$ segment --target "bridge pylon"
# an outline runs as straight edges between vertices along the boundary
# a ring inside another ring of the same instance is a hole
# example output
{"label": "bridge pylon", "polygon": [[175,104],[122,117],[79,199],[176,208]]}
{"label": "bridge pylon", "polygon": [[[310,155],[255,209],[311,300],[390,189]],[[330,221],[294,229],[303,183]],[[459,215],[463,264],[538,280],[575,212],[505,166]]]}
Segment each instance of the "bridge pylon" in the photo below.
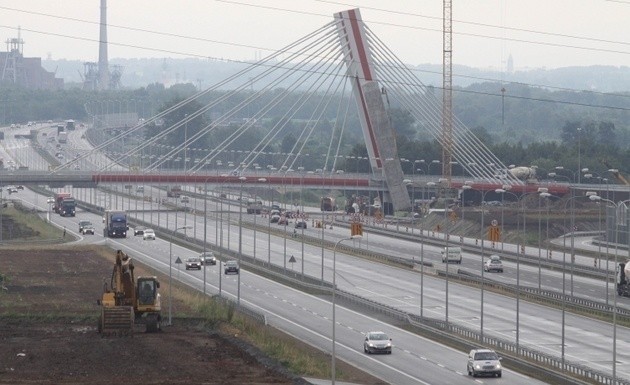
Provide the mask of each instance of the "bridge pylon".
{"label": "bridge pylon", "polygon": [[359,9],[352,9],[334,14],[337,24],[337,30],[347,70],[347,76],[352,79],[353,92],[357,105],[364,138],[372,170],[376,172],[381,172],[387,185],[383,195],[383,203],[387,208],[387,203],[391,203],[394,210],[410,210],[411,202],[406,186],[402,183],[404,178],[395,140],[396,136],[385,107],[386,89],[380,87],[375,72],[370,48]]}

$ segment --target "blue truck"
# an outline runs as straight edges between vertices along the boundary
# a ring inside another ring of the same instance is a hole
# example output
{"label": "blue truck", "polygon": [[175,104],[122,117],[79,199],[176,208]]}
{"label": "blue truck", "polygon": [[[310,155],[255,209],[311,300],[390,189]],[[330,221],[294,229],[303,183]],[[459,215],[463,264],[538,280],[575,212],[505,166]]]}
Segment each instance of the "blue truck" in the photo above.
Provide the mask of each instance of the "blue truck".
{"label": "blue truck", "polygon": [[105,224],[103,232],[104,237],[109,238],[126,238],[128,229],[127,216],[126,211],[118,211],[106,210],[103,220]]}

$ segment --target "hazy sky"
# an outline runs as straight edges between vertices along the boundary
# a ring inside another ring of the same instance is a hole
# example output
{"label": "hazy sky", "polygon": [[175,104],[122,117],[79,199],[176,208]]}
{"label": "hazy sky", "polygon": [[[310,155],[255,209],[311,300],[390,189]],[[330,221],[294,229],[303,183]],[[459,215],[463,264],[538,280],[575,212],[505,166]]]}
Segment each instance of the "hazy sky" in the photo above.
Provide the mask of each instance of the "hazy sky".
{"label": "hazy sky", "polygon": [[[349,0],[345,1],[287,0],[107,0],[109,58],[174,57],[205,57],[239,60],[253,60],[281,48],[333,20],[333,13],[352,8],[360,8],[364,20],[372,31],[404,62],[410,64],[442,64],[442,0]],[[502,69],[511,53],[516,69],[594,65],[630,66],[630,0],[453,0],[453,63],[476,67]],[[98,61],[98,49],[100,0],[0,0],[0,39],[17,38],[17,27],[21,26],[25,57],[59,58]]]}

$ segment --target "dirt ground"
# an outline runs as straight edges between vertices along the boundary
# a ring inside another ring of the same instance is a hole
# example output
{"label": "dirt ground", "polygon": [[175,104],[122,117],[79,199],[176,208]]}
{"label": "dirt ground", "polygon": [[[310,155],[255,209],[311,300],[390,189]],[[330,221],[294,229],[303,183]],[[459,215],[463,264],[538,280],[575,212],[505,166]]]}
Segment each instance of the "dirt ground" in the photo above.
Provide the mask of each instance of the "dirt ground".
{"label": "dirt ground", "polygon": [[[165,326],[160,333],[145,333],[138,329],[132,337],[102,337],[96,330],[96,319],[99,309],[95,302],[102,294],[102,281],[109,278],[113,264],[113,251],[110,260],[95,251],[60,249],[42,250],[0,250],[0,362],[0,384],[115,384],[119,383],[144,384],[301,384],[306,383],[263,355],[258,349],[226,334],[207,330],[194,323],[174,322],[174,326]],[[177,314],[186,305],[173,301],[173,314]],[[136,275],[147,274],[136,263]],[[166,281],[162,280],[161,291],[167,290]],[[364,383],[375,383],[366,379]]]}

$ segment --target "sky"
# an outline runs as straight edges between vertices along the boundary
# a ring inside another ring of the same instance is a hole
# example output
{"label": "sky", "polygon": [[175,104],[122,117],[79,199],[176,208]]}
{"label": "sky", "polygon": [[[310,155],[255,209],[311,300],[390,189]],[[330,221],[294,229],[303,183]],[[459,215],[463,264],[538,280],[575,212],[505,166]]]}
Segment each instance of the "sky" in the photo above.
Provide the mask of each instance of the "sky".
{"label": "sky", "polygon": [[[107,0],[109,58],[180,58],[191,57],[238,60],[256,60],[282,48],[332,21],[334,12],[360,7],[363,21],[405,64],[442,64],[442,0],[353,0],[339,1],[317,0]],[[452,0],[453,42],[452,64],[485,69],[504,70],[511,55],[516,70],[598,65],[630,66],[630,34],[627,29],[630,18],[630,0]],[[24,56],[98,62],[100,0],[0,0],[0,39],[17,38],[19,26],[24,43]]]}

